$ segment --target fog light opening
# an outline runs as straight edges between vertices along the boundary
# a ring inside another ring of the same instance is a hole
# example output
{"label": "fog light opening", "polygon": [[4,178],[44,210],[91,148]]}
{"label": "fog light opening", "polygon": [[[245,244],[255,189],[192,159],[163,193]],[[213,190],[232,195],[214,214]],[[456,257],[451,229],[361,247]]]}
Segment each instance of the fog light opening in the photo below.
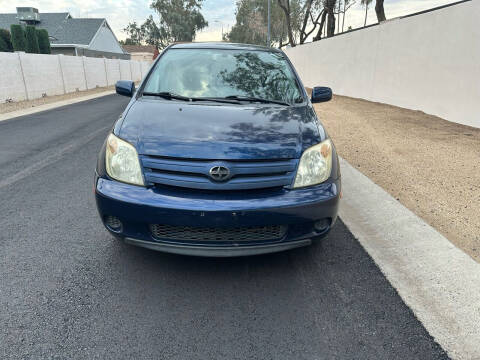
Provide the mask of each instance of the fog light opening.
{"label": "fog light opening", "polygon": [[118,217],[112,216],[108,215],[110,216],[106,216],[104,220],[105,224],[109,230],[118,233],[122,231],[122,223]]}
{"label": "fog light opening", "polygon": [[314,227],[317,232],[323,232],[327,230],[329,228],[331,221],[329,218],[325,218],[317,221],[314,223]]}

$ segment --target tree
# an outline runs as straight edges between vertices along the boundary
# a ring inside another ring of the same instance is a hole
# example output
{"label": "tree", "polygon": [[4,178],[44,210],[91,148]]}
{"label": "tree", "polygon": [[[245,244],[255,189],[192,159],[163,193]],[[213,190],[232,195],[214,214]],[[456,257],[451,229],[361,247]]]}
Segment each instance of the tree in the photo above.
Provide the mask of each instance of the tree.
{"label": "tree", "polygon": [[344,26],[346,13],[356,2],[356,0],[343,0],[343,10],[341,11],[343,15],[342,18],[342,27],[341,31],[344,32]]}
{"label": "tree", "polygon": [[293,33],[292,24],[292,13],[290,9],[290,0],[277,0],[280,7],[284,13],[287,31],[288,39],[290,46],[294,47],[296,44],[295,38]]}
{"label": "tree", "polygon": [[326,27],[326,33],[327,37],[333,36],[335,32],[335,24],[336,20],[335,16],[335,12],[337,0],[322,0],[323,7],[323,11],[322,16],[320,20],[319,28],[317,34],[313,39],[313,41],[317,41],[321,39],[324,32],[325,25]]}
{"label": "tree", "polygon": [[327,12],[326,11],[322,11],[319,27],[318,31],[314,38],[313,37],[313,41],[317,41],[321,39],[324,29],[326,21]]}
{"label": "tree", "polygon": [[[231,42],[248,43],[252,44],[265,45],[267,40],[267,1],[263,0],[238,0],[236,4],[236,22],[229,32],[224,35],[224,39]],[[271,4],[271,42],[269,46],[276,44],[281,45],[286,38],[285,24],[283,12],[274,0]]]}
{"label": "tree", "polygon": [[376,11],[377,19],[380,22],[385,21],[386,19],[384,8],[384,0],[376,0],[375,11]]}
{"label": "tree", "polygon": [[0,29],[0,52],[13,52],[13,47],[11,41],[11,36],[9,31],[5,29]]}
{"label": "tree", "polygon": [[160,39],[161,37],[160,30],[156,24],[152,16],[153,15],[150,15],[141,27],[141,34],[142,32],[144,42],[149,45],[153,45],[158,48],[162,46]]}
{"label": "tree", "polygon": [[15,51],[25,51],[26,47],[26,41],[25,32],[22,26],[17,24],[13,24],[15,25],[11,25],[11,37],[13,49]]}
{"label": "tree", "polygon": [[324,0],[324,4],[323,4],[325,11],[327,14],[327,37],[330,37],[334,35],[335,31],[335,21],[336,23],[335,14],[336,0]]}
{"label": "tree", "polygon": [[118,42],[122,45],[139,45],[139,44],[135,42],[135,41],[130,38],[126,38],[125,40],[121,40]]}
{"label": "tree", "polygon": [[51,49],[49,37],[47,30],[43,29],[36,29],[37,36],[39,49],[39,53],[44,54],[49,54],[51,53]]}
{"label": "tree", "polygon": [[361,0],[361,5],[365,6],[365,17],[364,26],[366,26],[368,14],[368,8],[372,1],[373,0]]}
{"label": "tree", "polygon": [[26,33],[26,46],[25,51],[28,53],[39,53],[39,47],[37,35],[35,27],[31,25],[27,25],[26,28],[25,35]]}
{"label": "tree", "polygon": [[142,43],[143,39],[143,34],[141,29],[142,28],[137,25],[136,21],[133,22],[128,24],[123,30],[123,31],[127,33],[127,38],[125,42],[125,45],[139,45]]}
{"label": "tree", "polygon": [[203,0],[154,0],[150,7],[156,11],[160,19],[158,27],[158,45],[161,49],[173,42],[191,42],[195,37],[197,32],[209,25],[200,12]]}
{"label": "tree", "polygon": [[1,36],[0,38],[0,52],[8,52],[8,51],[7,47],[8,48],[7,44],[3,38]]}
{"label": "tree", "polygon": [[[290,46],[294,46],[298,43],[302,45],[319,26],[319,31],[313,40],[315,41],[321,39],[321,32],[324,25],[327,14],[327,9],[325,9],[324,2],[329,1],[336,3],[336,0],[277,0],[280,7],[283,11],[285,18],[288,38]],[[333,30],[334,28],[334,21],[333,23]]]}
{"label": "tree", "polygon": [[138,25],[135,21],[129,24],[124,30],[127,34],[127,39],[122,43],[126,45],[136,45],[147,44],[154,45],[159,48],[164,48],[173,42],[191,42],[195,37],[197,32],[209,25],[200,12],[203,0],[153,0],[150,7],[155,10],[159,17],[158,25],[151,14],[142,25]]}

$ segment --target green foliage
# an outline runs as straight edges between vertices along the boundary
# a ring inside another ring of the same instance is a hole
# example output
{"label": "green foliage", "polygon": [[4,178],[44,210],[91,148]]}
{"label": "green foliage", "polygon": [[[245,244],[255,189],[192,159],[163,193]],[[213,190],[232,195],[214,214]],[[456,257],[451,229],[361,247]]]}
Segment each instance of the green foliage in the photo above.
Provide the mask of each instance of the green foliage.
{"label": "green foliage", "polygon": [[0,37],[0,52],[7,52],[7,45],[3,38]]}
{"label": "green foliage", "polygon": [[[314,31],[317,31],[321,17],[325,9],[325,3],[336,3],[336,0],[271,0],[271,42],[270,46],[275,45],[281,47],[288,43],[292,46],[298,44],[302,44],[315,35]],[[225,38],[227,41],[259,44],[265,45],[267,37],[267,0],[237,0],[236,19],[235,24]]]}
{"label": "green foliage", "polygon": [[13,24],[15,25],[11,25],[11,39],[14,52],[15,51],[25,51],[26,47],[26,41],[25,32],[22,26],[17,24]]}
{"label": "green foliage", "polygon": [[43,29],[36,29],[37,38],[38,40],[39,52],[42,54],[50,54],[51,50],[49,38],[47,30]]}
{"label": "green foliage", "polygon": [[161,35],[159,27],[158,27],[153,19],[152,15],[150,15],[145,22],[141,27],[141,31],[143,35],[143,38],[146,44],[150,45],[154,45],[158,48],[162,48],[164,47],[161,41]]}
{"label": "green foliage", "polygon": [[136,21],[133,22],[128,24],[129,25],[122,30],[127,33],[127,38],[124,42],[124,45],[141,45],[143,41],[143,34],[140,26],[137,25]]}
{"label": "green foliage", "polygon": [[155,10],[159,16],[160,20],[158,28],[159,43],[162,48],[173,42],[191,42],[195,37],[197,32],[209,25],[200,12],[203,0],[154,0],[150,7]]}
{"label": "green foliage", "polygon": [[0,29],[0,52],[13,52],[13,47],[11,41],[11,36],[9,31],[5,29]]}
{"label": "green foliage", "polygon": [[130,38],[126,38],[125,40],[121,40],[118,42],[122,45],[139,45],[139,44]]}
{"label": "green foliage", "polygon": [[127,45],[136,45],[145,44],[154,45],[158,48],[164,48],[173,42],[180,42],[184,41],[188,42],[193,41],[197,32],[209,25],[208,24],[201,13],[202,0],[153,0],[150,6],[155,10],[159,17],[159,21],[157,24],[151,15],[146,20],[143,24],[139,25],[135,22],[129,23],[124,30],[128,36],[124,43]]}
{"label": "green foliage", "polygon": [[26,47],[25,51],[28,53],[39,53],[39,47],[37,35],[36,30],[34,26],[28,25],[25,32],[26,36]]}
{"label": "green foliage", "polygon": [[[229,33],[225,34],[225,39],[231,42],[246,43],[262,45],[267,45],[267,11],[267,1],[263,0],[238,0],[236,6],[236,22]],[[279,43],[286,38],[286,30],[283,13],[275,0],[271,1],[271,37],[272,43]]]}

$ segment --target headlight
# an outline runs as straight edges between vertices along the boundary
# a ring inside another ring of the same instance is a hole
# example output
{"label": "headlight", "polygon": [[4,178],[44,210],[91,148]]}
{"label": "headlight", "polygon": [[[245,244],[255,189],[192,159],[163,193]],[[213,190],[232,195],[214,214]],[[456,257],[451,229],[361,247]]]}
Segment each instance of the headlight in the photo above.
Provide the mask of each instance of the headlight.
{"label": "headlight", "polygon": [[110,134],[107,139],[106,150],[106,171],[111,178],[124,182],[137,185],[144,185],[141,169],[137,152],[133,146],[127,142],[117,137],[113,134]]}
{"label": "headlight", "polygon": [[328,139],[305,150],[301,157],[294,184],[294,188],[297,188],[309,186],[321,183],[327,180],[330,176],[332,164],[332,142]]}

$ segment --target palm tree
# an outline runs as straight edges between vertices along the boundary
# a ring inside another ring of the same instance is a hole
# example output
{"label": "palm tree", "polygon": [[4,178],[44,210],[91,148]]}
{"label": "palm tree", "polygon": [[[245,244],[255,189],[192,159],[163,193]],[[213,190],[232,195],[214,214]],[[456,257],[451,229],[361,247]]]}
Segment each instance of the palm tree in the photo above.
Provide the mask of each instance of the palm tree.
{"label": "palm tree", "polygon": [[361,0],[361,5],[364,5],[365,7],[365,19],[364,26],[366,26],[368,13],[368,8],[372,1],[373,0]]}

